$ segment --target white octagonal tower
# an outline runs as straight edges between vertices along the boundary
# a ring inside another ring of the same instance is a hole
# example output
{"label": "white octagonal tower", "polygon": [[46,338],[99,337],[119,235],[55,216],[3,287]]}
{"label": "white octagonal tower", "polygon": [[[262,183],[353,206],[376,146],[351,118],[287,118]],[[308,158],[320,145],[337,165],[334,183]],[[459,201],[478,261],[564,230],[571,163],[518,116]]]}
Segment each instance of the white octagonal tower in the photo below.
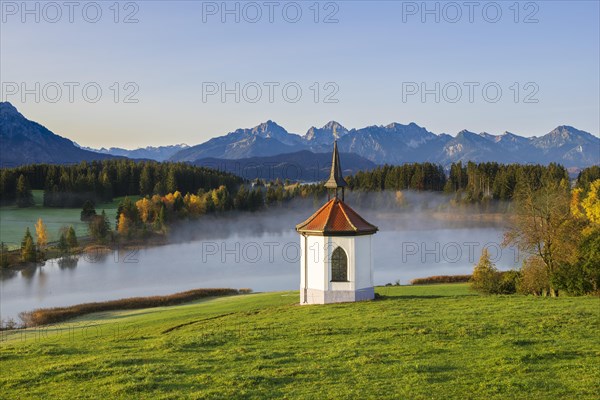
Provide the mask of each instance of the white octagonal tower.
{"label": "white octagonal tower", "polygon": [[[344,191],[346,184],[343,178],[336,141],[334,144],[332,164],[329,180],[324,185],[329,189],[329,200],[309,218],[295,227],[301,235],[301,265],[300,304],[321,304],[374,299],[372,249],[372,236],[379,229],[365,220],[344,202]],[[341,199],[338,195],[341,188]]]}

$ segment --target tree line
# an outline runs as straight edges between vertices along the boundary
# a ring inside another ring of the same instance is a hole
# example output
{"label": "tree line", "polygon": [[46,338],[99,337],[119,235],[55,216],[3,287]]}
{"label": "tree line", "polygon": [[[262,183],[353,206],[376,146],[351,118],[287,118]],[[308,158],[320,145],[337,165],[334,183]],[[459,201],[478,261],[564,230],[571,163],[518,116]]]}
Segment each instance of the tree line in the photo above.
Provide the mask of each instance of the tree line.
{"label": "tree line", "polygon": [[[234,175],[203,167],[198,167],[183,163],[165,163],[124,160],[106,160],[80,163],[76,165],[61,165],[39,164],[0,170],[0,202],[5,205],[10,204],[26,207],[33,204],[31,189],[44,189],[44,205],[50,207],[81,207],[87,199],[97,203],[111,201],[113,197],[165,195],[169,193],[196,193],[200,190],[206,191],[225,186],[233,194],[245,180]],[[494,162],[478,163],[453,163],[447,172],[441,165],[425,162],[394,166],[384,165],[369,171],[360,171],[346,178],[350,190],[362,191],[407,190],[444,192],[454,194],[456,200],[473,203],[491,200],[512,200],[519,185],[539,186],[547,179],[557,182],[568,177],[567,169],[557,164],[541,165],[499,164]],[[578,180],[582,184],[589,183],[598,175],[600,167],[596,166],[581,171]],[[275,192],[280,185],[275,185],[266,192],[266,201],[289,194]]]}
{"label": "tree line", "polygon": [[244,180],[234,175],[203,167],[198,167],[183,163],[161,163],[149,161],[117,160],[84,162],[74,165],[62,165],[38,164],[0,170],[0,200],[2,204],[15,204],[21,207],[26,207],[33,204],[31,193],[32,189],[44,190],[43,205],[50,207],[81,207],[87,199],[96,202],[109,202],[115,197],[130,195],[162,195],[177,191],[195,193],[198,189],[208,190],[224,186],[233,191]]}
{"label": "tree line", "polygon": [[[548,165],[502,164],[494,162],[477,163],[469,162],[465,164],[460,162],[451,164],[448,173],[439,165],[428,163],[413,163],[396,166],[386,165],[374,169],[370,171],[361,171],[352,176],[346,178],[350,189],[364,191],[405,190],[428,191],[435,191],[455,194],[458,200],[469,202],[478,202],[488,200],[512,200],[516,190],[520,186],[526,185],[536,188],[541,186],[544,181],[549,180],[559,182],[564,179],[568,179],[568,172],[563,166],[552,163]],[[590,181],[597,172],[598,167],[591,167],[581,172],[579,181]]]}

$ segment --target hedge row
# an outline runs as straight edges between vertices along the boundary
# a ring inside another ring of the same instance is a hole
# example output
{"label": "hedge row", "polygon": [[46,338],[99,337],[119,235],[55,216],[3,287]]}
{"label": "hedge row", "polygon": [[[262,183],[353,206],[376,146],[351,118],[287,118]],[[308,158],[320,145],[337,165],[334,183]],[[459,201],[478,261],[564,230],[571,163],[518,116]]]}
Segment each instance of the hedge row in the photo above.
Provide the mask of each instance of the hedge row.
{"label": "hedge row", "polygon": [[458,283],[469,282],[471,278],[471,275],[444,275],[440,276],[433,276],[422,278],[417,278],[410,281],[411,285],[439,284],[440,283]]}
{"label": "hedge row", "polygon": [[86,303],[67,307],[43,308],[21,313],[19,315],[26,327],[30,327],[62,322],[69,319],[88,314],[98,312],[120,310],[149,308],[175,305],[208,297],[224,296],[248,293],[253,290],[247,289],[214,288],[212,289],[197,289],[164,296],[136,297],[102,302]]}

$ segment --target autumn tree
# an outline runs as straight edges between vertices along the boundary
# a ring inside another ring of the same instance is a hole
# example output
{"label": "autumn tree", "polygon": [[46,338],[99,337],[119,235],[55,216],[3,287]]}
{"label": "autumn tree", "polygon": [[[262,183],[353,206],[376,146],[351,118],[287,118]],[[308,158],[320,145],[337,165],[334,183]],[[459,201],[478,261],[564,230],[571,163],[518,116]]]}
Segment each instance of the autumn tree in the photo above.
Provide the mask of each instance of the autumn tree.
{"label": "autumn tree", "polygon": [[148,198],[142,198],[135,203],[142,223],[147,223],[150,219],[151,214],[152,210],[152,204]]}
{"label": "autumn tree", "polygon": [[119,205],[117,211],[117,222],[116,226],[119,233],[121,232],[119,225],[123,214],[125,219],[126,218],[128,223],[127,230],[129,230],[137,224],[139,220],[139,214],[138,209],[130,198],[126,197]]}
{"label": "autumn tree", "polygon": [[600,228],[600,179],[597,179],[590,184],[589,190],[585,198],[581,202],[581,206],[585,215],[590,226],[590,231]]}
{"label": "autumn tree", "polygon": [[48,236],[47,229],[41,218],[40,217],[35,225],[36,237],[36,239],[37,245],[40,250],[42,250],[47,246],[48,240]]}
{"label": "autumn tree", "polygon": [[584,182],[572,191],[570,208],[572,216],[581,227],[581,233],[582,239],[577,250],[577,260],[573,262],[562,263],[552,280],[556,286],[572,295],[582,295],[600,290],[600,179],[590,182]]}
{"label": "autumn tree", "polygon": [[516,214],[511,227],[505,235],[504,245],[514,245],[525,254],[535,255],[541,259],[550,279],[550,294],[553,296],[557,295],[557,288],[553,281],[552,276],[557,273],[560,265],[572,263],[577,260],[578,246],[581,240],[581,224],[571,216],[568,183],[564,180],[559,184],[553,179],[546,178],[539,181],[533,181],[522,184],[515,194],[515,204]]}
{"label": "autumn tree", "polygon": [[550,291],[550,277],[548,273],[548,270],[543,260],[538,255],[533,255],[526,258],[523,262],[521,270],[521,276],[517,286],[517,292],[523,294],[530,294],[538,296],[547,295]]}
{"label": "autumn tree", "polygon": [[131,222],[129,218],[124,214],[126,213],[122,213],[119,215],[118,228],[117,230],[120,235],[127,236],[129,237],[131,233]]}
{"label": "autumn tree", "polygon": [[226,211],[230,210],[233,206],[233,202],[228,191],[227,187],[222,185],[217,189],[212,191],[212,198],[214,206],[217,211]]}

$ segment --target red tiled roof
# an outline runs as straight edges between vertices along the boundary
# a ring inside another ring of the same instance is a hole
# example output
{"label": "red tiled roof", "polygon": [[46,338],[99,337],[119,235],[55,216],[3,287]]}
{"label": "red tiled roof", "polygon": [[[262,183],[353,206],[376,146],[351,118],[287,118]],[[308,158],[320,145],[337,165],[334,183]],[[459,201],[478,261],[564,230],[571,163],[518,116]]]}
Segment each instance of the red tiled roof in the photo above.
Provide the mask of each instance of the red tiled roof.
{"label": "red tiled roof", "polygon": [[305,233],[317,235],[359,235],[374,234],[379,228],[369,223],[339,198],[333,198],[325,204],[309,218],[296,226],[296,230],[301,233]]}

